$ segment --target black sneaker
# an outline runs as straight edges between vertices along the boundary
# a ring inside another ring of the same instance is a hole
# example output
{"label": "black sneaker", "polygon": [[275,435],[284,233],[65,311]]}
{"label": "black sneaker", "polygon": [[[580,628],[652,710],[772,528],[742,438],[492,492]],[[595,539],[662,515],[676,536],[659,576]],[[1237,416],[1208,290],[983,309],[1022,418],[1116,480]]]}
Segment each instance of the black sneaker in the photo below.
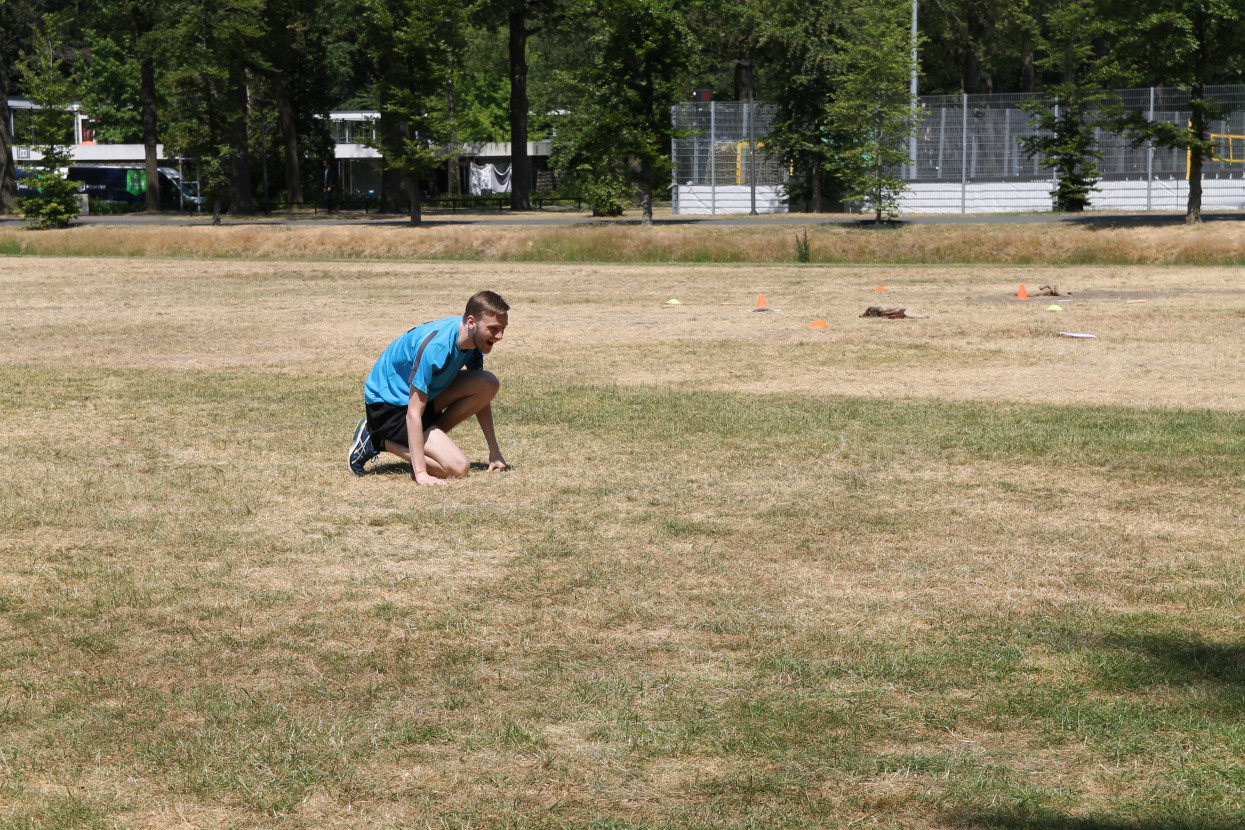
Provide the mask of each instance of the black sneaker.
{"label": "black sneaker", "polygon": [[376,457],[379,453],[372,445],[366,418],[362,418],[356,428],[348,459],[351,471],[357,476],[365,475],[365,466],[367,462]]}

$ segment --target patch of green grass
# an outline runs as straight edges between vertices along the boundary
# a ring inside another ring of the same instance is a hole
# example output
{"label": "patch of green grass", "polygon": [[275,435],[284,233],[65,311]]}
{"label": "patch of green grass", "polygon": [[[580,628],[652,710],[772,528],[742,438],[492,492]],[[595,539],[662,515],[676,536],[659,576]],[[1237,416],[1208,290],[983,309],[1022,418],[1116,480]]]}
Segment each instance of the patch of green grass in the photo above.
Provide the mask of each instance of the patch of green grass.
{"label": "patch of green grass", "polygon": [[[401,471],[350,477],[342,460],[357,406],[357,378],[262,371],[196,371],[0,368],[6,440],[0,487],[6,556],[0,566],[0,669],[13,692],[0,700],[10,827],[90,826],[170,804],[225,805],[237,822],[315,825],[406,810],[403,820],[556,827],[820,826],[875,818],[899,827],[995,821],[1027,827],[1099,814],[1138,828],[1183,821],[1195,827],[1241,815],[1241,607],[1245,578],[1236,559],[1245,430],[1234,413],[735,395],[521,380],[507,385],[496,415],[515,472],[474,475],[445,489],[417,489]],[[69,435],[80,411],[65,401],[91,402],[87,439],[49,448],[22,433],[37,415],[42,429]],[[85,813],[48,799],[31,781],[80,782],[90,769]],[[461,440],[475,458],[483,443],[468,424]]]}

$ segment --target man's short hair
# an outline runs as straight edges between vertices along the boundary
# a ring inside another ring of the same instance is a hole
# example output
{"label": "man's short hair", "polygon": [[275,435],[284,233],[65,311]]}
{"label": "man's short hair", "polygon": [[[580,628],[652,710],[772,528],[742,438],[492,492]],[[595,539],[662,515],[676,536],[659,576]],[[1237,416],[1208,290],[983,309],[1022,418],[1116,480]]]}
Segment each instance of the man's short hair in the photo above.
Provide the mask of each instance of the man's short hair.
{"label": "man's short hair", "polygon": [[496,317],[508,312],[510,307],[497,293],[485,290],[476,293],[469,299],[463,317],[464,321],[469,315],[477,320],[486,314]]}

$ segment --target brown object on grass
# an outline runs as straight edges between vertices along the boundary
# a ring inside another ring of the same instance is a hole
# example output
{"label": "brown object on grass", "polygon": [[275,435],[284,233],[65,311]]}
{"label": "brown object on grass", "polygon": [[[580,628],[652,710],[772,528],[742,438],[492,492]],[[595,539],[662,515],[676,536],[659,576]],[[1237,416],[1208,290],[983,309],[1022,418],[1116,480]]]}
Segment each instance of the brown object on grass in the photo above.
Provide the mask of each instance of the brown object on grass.
{"label": "brown object on grass", "polygon": [[867,308],[861,317],[875,317],[895,319],[906,318],[919,319],[923,319],[928,316],[915,313],[908,313],[906,308],[891,306],[872,306]]}
{"label": "brown object on grass", "polygon": [[1033,296],[1042,296],[1061,297],[1070,296],[1072,292],[1060,292],[1056,285],[1043,285],[1035,292]]}

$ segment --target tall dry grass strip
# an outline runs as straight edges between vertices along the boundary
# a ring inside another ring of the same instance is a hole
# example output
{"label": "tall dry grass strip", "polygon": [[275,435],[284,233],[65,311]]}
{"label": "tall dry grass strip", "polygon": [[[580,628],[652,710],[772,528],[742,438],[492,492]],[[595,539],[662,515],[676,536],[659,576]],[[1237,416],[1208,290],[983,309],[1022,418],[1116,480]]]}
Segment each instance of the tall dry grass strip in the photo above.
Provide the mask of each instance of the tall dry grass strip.
{"label": "tall dry grass strip", "polygon": [[[329,260],[435,260],[539,262],[696,263],[794,263],[800,256],[792,233],[805,230],[798,226],[724,227],[684,226],[647,228],[614,224],[560,226],[438,225],[417,228],[358,224],[354,226],[310,227],[260,225],[225,227],[136,227],[94,226],[42,232],[13,229],[0,231],[0,255],[91,256]],[[1201,265],[1245,265],[1245,222],[1217,222],[1195,227],[1089,227],[1063,222],[1014,225],[916,225],[878,231],[837,225],[809,225],[806,256],[812,264]]]}

